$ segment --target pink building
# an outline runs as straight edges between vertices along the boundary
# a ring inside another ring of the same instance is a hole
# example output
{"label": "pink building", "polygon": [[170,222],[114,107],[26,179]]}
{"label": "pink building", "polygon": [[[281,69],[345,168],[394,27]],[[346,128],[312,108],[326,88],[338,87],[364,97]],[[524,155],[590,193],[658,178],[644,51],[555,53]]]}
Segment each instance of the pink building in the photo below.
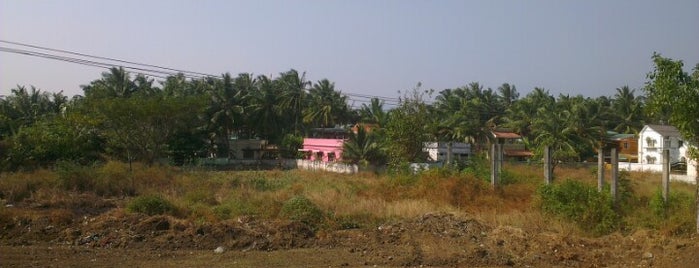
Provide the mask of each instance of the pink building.
{"label": "pink building", "polygon": [[316,138],[304,138],[303,149],[298,149],[306,154],[305,155],[304,159],[315,161],[332,162],[341,160],[341,156],[343,149],[344,139]]}
{"label": "pink building", "polygon": [[329,162],[340,161],[344,142],[348,137],[346,128],[316,128],[311,131],[311,138],[304,138],[303,147],[299,151],[304,152],[304,159],[315,161]]}

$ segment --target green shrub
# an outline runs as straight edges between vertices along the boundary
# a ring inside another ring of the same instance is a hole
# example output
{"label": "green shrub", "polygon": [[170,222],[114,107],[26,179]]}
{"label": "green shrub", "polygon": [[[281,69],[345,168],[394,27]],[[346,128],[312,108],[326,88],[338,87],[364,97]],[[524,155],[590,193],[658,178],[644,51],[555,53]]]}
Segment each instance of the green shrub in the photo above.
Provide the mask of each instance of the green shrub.
{"label": "green shrub", "polygon": [[464,173],[472,175],[480,179],[489,181],[491,172],[490,168],[490,164],[486,158],[484,154],[478,154],[468,159],[466,167],[463,171]]}
{"label": "green shrub", "polygon": [[67,190],[83,192],[88,191],[94,191],[96,183],[95,174],[96,174],[95,169],[91,166],[86,166],[71,162],[61,161],[56,164],[56,172],[58,175],[58,179],[59,185],[62,189]]}
{"label": "green shrub", "polygon": [[314,203],[304,196],[299,195],[291,198],[284,203],[279,214],[283,217],[293,220],[302,222],[312,227],[316,226],[321,222],[323,217],[323,213]]}
{"label": "green shrub", "polygon": [[540,199],[540,208],[545,212],[574,222],[583,230],[595,234],[607,234],[617,229],[620,223],[620,218],[614,210],[611,198],[607,191],[600,192],[594,187],[578,181],[567,180],[558,185],[545,185],[539,188],[537,192]]}
{"label": "green shrub", "polygon": [[303,137],[301,136],[291,134],[287,134],[282,138],[280,146],[280,153],[283,158],[300,158],[303,154],[297,150],[303,146]]}
{"label": "green shrub", "polygon": [[257,204],[250,203],[251,200],[243,201],[236,199],[231,199],[219,205],[213,207],[213,212],[216,217],[221,220],[225,220],[233,218],[244,215],[256,215]]}
{"label": "green shrub", "polygon": [[126,164],[117,162],[110,161],[102,165],[98,170],[95,185],[95,193],[102,196],[124,196],[126,195],[133,196],[136,190],[135,188],[133,176],[128,170],[128,166]]}
{"label": "green shrub", "polygon": [[216,217],[221,220],[227,220],[231,218],[232,209],[230,206],[224,205],[221,205],[213,207],[213,212]]}
{"label": "green shrub", "polygon": [[673,192],[671,191],[667,202],[663,199],[661,189],[658,189],[648,202],[648,208],[652,214],[652,218],[645,221],[646,227],[663,229],[673,234],[689,234],[694,232],[695,223],[694,214],[694,197],[689,194],[682,192]]}
{"label": "green shrub", "polygon": [[147,195],[145,196],[140,196],[133,199],[127,206],[127,210],[131,212],[142,213],[149,215],[168,214],[174,214],[176,210],[175,206],[170,202],[162,197],[158,195]]}
{"label": "green shrub", "polygon": [[250,178],[247,182],[248,185],[257,191],[273,191],[278,190],[291,185],[294,179],[289,177],[265,177],[263,173],[258,173],[254,174],[251,174],[255,177]]}
{"label": "green shrub", "polygon": [[211,206],[219,204],[218,203],[218,202],[211,193],[204,191],[206,190],[199,189],[198,190],[194,190],[186,193],[184,197],[184,200],[190,205],[198,204],[202,204]]}

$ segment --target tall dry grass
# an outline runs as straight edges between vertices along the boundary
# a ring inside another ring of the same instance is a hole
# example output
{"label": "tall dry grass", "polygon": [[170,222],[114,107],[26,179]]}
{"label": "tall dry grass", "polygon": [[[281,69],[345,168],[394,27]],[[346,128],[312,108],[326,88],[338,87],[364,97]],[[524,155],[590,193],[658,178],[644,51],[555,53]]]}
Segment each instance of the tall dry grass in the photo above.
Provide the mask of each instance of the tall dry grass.
{"label": "tall dry grass", "polygon": [[[65,173],[49,170],[0,174],[0,197],[7,202],[20,202],[34,198],[49,200],[68,200],[61,197],[81,193],[104,198],[125,197],[127,203],[134,197],[150,195],[160,196],[177,207],[175,216],[201,222],[212,222],[249,217],[268,219],[279,219],[283,205],[293,198],[303,196],[322,211],[326,228],[350,228],[374,226],[390,220],[409,218],[432,212],[446,212],[473,216],[493,226],[513,226],[527,230],[567,233],[580,232],[574,225],[557,218],[542,214],[535,205],[537,188],[543,184],[543,171],[540,165],[505,163],[504,170],[505,183],[494,190],[488,182],[473,173],[443,169],[429,171],[419,175],[392,175],[369,173],[350,175],[297,170],[281,171],[194,171],[165,166],[149,166],[136,163],[131,166],[118,162],[109,162],[98,166],[76,167],[73,173]],[[686,225],[687,217],[658,219],[658,215],[650,214],[649,204],[659,188],[658,174],[633,172],[624,175],[633,198],[624,220],[625,231],[640,228],[654,228],[676,233]],[[593,166],[558,167],[555,172],[555,184],[565,180],[577,180],[596,185],[596,173]],[[693,196],[694,186],[672,182],[671,191],[685,196],[677,200],[686,200],[686,195]],[[684,205],[675,209],[673,213],[685,213]],[[71,174],[79,177],[60,177]],[[85,183],[77,188],[75,183]]]}

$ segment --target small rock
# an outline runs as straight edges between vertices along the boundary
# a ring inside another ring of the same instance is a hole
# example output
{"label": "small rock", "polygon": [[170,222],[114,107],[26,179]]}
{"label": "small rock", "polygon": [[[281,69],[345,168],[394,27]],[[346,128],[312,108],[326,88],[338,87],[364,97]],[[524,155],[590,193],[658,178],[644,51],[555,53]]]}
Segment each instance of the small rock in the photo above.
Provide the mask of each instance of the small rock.
{"label": "small rock", "polygon": [[224,252],[225,250],[226,249],[222,246],[217,247],[214,251],[215,253],[219,253],[219,254]]}
{"label": "small rock", "polygon": [[651,259],[655,256],[650,252],[645,252],[643,255],[643,259]]}

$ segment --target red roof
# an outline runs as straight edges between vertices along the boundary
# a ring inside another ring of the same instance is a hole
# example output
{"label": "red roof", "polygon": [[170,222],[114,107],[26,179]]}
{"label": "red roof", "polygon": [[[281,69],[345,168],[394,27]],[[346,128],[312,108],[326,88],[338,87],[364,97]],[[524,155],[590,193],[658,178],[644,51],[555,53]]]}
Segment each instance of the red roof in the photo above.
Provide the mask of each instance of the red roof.
{"label": "red roof", "polygon": [[496,138],[509,139],[518,139],[522,137],[519,134],[511,132],[501,132],[491,131],[492,135]]}
{"label": "red roof", "polygon": [[533,156],[533,153],[531,151],[523,150],[504,150],[504,155],[508,156],[519,157],[529,157]]}

